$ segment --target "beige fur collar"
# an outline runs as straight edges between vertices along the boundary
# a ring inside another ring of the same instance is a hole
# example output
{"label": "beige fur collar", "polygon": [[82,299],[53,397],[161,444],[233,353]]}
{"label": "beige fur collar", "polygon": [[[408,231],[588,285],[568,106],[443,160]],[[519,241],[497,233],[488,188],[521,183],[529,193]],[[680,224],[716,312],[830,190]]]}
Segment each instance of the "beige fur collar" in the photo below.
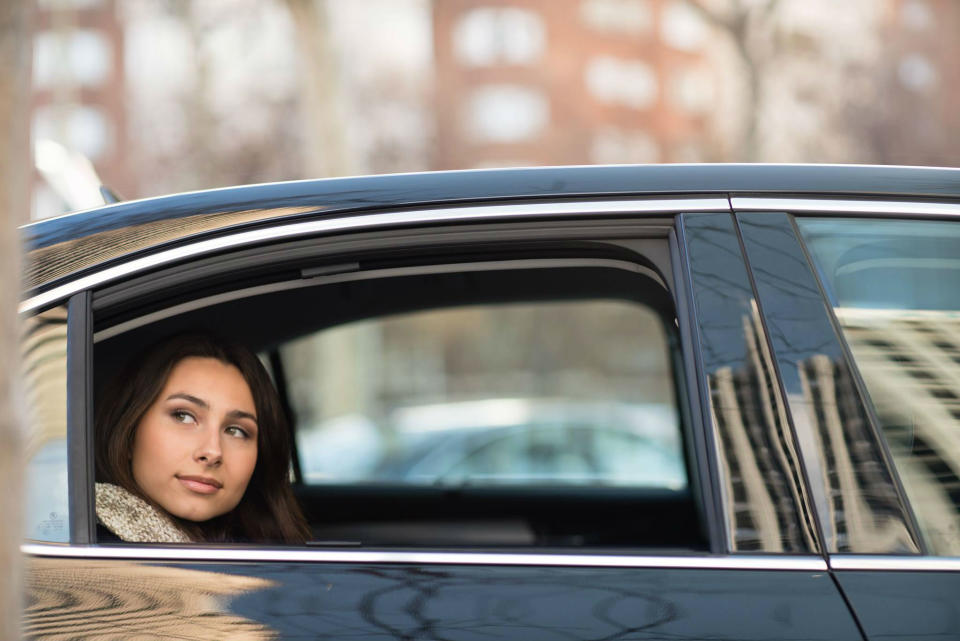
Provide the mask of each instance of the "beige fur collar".
{"label": "beige fur collar", "polygon": [[176,543],[191,542],[191,539],[166,516],[148,503],[119,486],[107,483],[96,483],[96,513],[99,521],[122,540],[128,542]]}

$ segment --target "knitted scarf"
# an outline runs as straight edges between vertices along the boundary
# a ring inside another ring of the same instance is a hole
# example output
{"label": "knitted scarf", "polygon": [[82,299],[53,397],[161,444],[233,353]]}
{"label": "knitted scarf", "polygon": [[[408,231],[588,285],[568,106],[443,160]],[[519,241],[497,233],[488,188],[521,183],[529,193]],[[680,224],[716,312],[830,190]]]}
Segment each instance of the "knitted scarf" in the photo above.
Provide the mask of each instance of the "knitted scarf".
{"label": "knitted scarf", "polygon": [[192,540],[164,514],[143,500],[117,485],[106,483],[96,483],[96,512],[99,522],[125,542],[176,543],[188,543]]}

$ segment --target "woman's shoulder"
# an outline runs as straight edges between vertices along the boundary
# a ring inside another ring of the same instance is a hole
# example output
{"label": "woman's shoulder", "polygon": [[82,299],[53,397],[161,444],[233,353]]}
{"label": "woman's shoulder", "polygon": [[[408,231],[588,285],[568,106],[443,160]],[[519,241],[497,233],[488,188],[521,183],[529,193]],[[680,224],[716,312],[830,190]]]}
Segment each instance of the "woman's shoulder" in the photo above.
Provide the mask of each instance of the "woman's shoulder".
{"label": "woman's shoulder", "polygon": [[98,523],[98,541],[105,541],[100,537],[101,527],[114,536],[118,541],[133,542],[168,543],[191,543],[190,537],[184,532],[165,514],[139,497],[119,486],[108,483],[96,483],[96,512]]}

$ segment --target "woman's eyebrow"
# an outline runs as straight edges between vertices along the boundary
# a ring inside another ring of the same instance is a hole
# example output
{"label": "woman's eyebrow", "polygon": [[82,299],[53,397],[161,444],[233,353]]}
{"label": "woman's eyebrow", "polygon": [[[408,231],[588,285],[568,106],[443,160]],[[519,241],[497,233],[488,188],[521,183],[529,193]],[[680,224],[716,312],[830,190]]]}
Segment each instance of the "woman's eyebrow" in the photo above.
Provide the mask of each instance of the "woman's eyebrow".
{"label": "woman's eyebrow", "polygon": [[251,420],[255,423],[258,421],[255,415],[245,411],[241,410],[233,410],[227,414],[232,418],[246,418]]}
{"label": "woman's eyebrow", "polygon": [[209,404],[205,401],[197,397],[184,393],[174,393],[167,397],[167,400],[177,399],[181,399],[186,400],[199,406],[205,409],[209,409]]}
{"label": "woman's eyebrow", "polygon": [[[186,400],[205,409],[209,409],[209,404],[205,401],[192,395],[185,393],[174,393],[167,397],[167,400],[176,399],[181,399]],[[255,424],[257,421],[256,415],[242,410],[236,409],[228,413],[228,416],[232,418],[246,418],[252,420]]]}

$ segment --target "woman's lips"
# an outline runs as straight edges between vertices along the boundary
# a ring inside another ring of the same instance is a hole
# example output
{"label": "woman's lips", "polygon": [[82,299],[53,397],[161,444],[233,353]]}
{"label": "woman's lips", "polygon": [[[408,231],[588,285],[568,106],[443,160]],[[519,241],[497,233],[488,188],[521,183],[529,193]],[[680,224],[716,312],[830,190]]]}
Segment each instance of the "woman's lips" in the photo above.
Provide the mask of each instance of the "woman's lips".
{"label": "woman's lips", "polygon": [[223,486],[218,481],[209,478],[192,476],[177,476],[177,478],[182,485],[191,491],[202,494],[214,494]]}

